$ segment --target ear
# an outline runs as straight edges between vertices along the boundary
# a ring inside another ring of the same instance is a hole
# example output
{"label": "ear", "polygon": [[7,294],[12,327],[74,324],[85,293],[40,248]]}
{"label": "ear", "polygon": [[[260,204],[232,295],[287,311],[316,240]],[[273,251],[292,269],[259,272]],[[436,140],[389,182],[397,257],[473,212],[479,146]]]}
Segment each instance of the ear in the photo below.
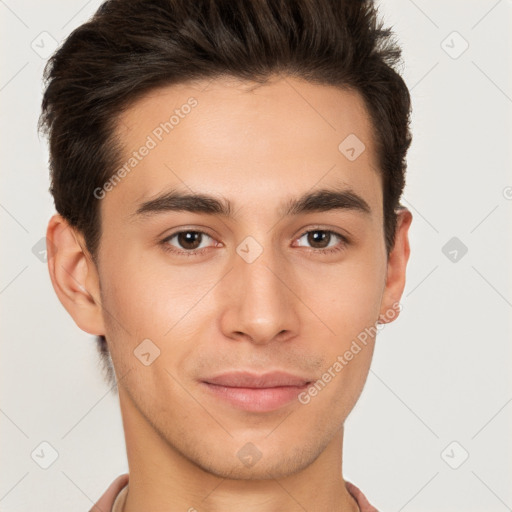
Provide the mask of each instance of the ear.
{"label": "ear", "polygon": [[99,288],[99,278],[96,266],[86,248],[83,236],[68,224],[66,220],[59,214],[54,214],[48,224],[46,236],[47,242],[47,259],[50,276],[53,287],[60,301],[79,327],[86,332],[95,335],[101,335],[105,334]]}
{"label": "ear", "polygon": [[378,324],[384,324],[389,323],[398,317],[400,310],[399,302],[402,296],[405,285],[406,277],[406,268],[410,253],[410,248],[408,236],[408,231],[412,221],[412,213],[405,207],[397,211],[397,226],[394,246],[388,258],[386,283],[382,300],[380,314]]}

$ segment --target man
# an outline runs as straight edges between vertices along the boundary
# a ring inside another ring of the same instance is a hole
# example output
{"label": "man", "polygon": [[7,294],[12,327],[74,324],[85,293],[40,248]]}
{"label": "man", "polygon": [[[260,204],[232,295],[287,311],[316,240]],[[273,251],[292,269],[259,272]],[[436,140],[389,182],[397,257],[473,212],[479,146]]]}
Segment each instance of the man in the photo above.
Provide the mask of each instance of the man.
{"label": "man", "polygon": [[392,69],[401,54],[370,1],[317,0],[255,1],[115,0],[104,3],[90,21],[74,31],[48,63],[41,125],[49,135],[53,195],[58,213],[51,218],[47,229],[49,272],[58,298],[81,329],[98,337],[99,348],[119,394],[130,473],[117,478],[91,510],[118,511],[375,511],[359,488],[342,478],[344,422],[360,396],[370,368],[378,324],[390,323],[398,316],[409,254],[408,231],[413,215],[398,203],[405,183],[405,156],[411,141],[409,130],[410,96],[402,78]]}

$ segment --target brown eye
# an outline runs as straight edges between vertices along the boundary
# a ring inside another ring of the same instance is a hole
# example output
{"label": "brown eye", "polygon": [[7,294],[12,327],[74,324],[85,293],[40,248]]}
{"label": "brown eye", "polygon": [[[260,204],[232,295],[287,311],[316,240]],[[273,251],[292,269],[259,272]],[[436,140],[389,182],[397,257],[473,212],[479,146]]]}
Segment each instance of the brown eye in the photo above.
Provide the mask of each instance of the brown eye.
{"label": "brown eye", "polygon": [[325,253],[331,253],[339,251],[349,244],[348,238],[334,231],[321,229],[313,229],[315,230],[310,230],[302,234],[298,240],[305,238],[312,252]]}
{"label": "brown eye", "polygon": [[191,231],[184,231],[186,232],[181,232],[177,234],[177,241],[181,248],[192,250],[199,248],[202,238],[202,233]]}
{"label": "brown eye", "polygon": [[327,247],[331,238],[331,233],[327,231],[319,230],[314,231],[307,232],[307,241],[311,244],[313,248],[322,249]]}
{"label": "brown eye", "polygon": [[209,246],[204,244],[205,239],[213,239],[207,234],[201,231],[189,230],[183,230],[175,233],[164,239],[162,242],[167,249],[179,253],[192,253]]}

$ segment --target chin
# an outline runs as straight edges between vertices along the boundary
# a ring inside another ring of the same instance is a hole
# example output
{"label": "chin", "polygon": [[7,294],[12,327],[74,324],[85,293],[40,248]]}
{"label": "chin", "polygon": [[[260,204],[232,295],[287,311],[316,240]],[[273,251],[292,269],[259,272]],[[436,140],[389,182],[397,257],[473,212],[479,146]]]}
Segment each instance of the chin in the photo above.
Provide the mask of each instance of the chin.
{"label": "chin", "polygon": [[191,461],[205,471],[218,477],[236,480],[264,480],[287,477],[299,472],[314,462],[322,452],[323,446],[310,447],[300,443],[295,444],[287,449],[277,450],[273,447],[265,454],[265,448],[259,449],[250,443],[245,443],[241,448],[236,450],[232,457],[226,457],[227,449],[220,453],[210,453],[208,457],[200,456],[193,457]]}

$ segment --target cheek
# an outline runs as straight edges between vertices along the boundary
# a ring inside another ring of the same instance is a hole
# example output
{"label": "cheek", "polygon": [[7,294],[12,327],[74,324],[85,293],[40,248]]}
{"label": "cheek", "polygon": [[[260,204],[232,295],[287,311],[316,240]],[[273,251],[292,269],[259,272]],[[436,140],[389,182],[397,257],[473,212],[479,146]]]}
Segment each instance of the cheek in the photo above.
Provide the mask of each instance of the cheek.
{"label": "cheek", "polygon": [[[145,371],[145,375],[162,372],[164,378],[168,377],[162,366],[174,372],[184,359],[188,358],[196,345],[189,340],[201,339],[201,320],[206,318],[205,308],[209,303],[205,296],[214,283],[208,276],[198,274],[185,267],[172,267],[168,265],[157,265],[140,257],[126,257],[122,260],[115,258],[112,254],[102,271],[102,298],[107,337],[111,345],[112,357],[116,366],[123,374],[132,369]],[[147,345],[149,351],[159,355],[149,373],[147,368],[141,368],[140,362],[133,355]],[[213,310],[207,314],[216,314]]]}
{"label": "cheek", "polygon": [[[114,314],[119,322],[125,324],[132,335],[137,331],[144,336],[148,336],[149,332],[158,333],[159,338],[172,326],[176,318],[181,317],[194,301],[199,290],[195,287],[187,286],[179,271],[163,266],[157,267],[154,262],[146,261],[142,258],[125,254],[124,258],[117,258],[112,251],[102,273],[102,293],[105,309]],[[190,274],[187,279],[191,279]]]}
{"label": "cheek", "polygon": [[344,333],[325,350],[325,365],[322,373],[306,392],[305,401],[311,400],[314,409],[328,409],[332,411],[334,416],[338,418],[343,418],[347,416],[359,398],[367,378],[373,354],[375,337],[371,331],[367,332],[363,330],[364,338],[357,333],[354,337]]}
{"label": "cheek", "polygon": [[383,272],[381,266],[375,265],[370,261],[359,260],[341,263],[339,266],[335,266],[315,272],[311,277],[303,279],[301,284],[302,296],[306,298],[306,302],[311,308],[330,328],[336,338],[346,341],[356,337],[362,330],[375,324],[379,314],[382,295],[382,288]]}
{"label": "cheek", "polygon": [[324,397],[317,402],[318,407],[330,407],[338,411],[337,415],[342,416],[350,411],[360,395],[367,377],[373,354],[377,322],[379,315],[382,292],[383,267],[368,258],[353,259],[345,265],[341,265],[333,272],[323,276],[323,281],[329,283],[320,290],[309,284],[311,290],[316,290],[308,299],[315,307],[319,316],[332,332],[321,340],[325,362],[324,373],[320,380],[327,382],[326,390],[319,393]]}

